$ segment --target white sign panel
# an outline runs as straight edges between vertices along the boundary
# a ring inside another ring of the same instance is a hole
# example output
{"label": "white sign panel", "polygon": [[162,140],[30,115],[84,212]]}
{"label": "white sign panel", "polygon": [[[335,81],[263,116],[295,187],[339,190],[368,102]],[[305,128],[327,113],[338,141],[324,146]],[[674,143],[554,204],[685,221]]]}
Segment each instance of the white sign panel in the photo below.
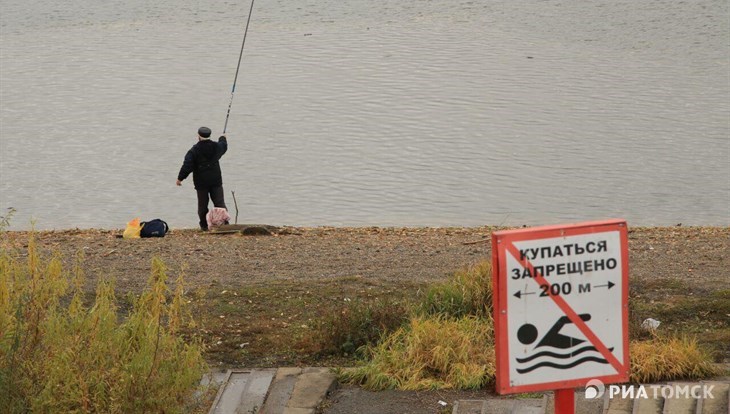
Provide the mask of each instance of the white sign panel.
{"label": "white sign panel", "polygon": [[626,224],[623,220],[497,232],[492,236],[495,265],[495,330],[497,339],[498,391],[504,393],[566,388],[585,385],[589,379],[602,379],[603,383],[627,381],[628,371],[627,320],[627,284],[628,268]]}

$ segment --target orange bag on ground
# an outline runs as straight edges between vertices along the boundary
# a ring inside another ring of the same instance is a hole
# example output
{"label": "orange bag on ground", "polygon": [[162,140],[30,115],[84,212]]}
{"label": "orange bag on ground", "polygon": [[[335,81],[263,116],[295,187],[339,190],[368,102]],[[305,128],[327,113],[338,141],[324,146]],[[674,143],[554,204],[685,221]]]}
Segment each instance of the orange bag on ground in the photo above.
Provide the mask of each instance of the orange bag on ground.
{"label": "orange bag on ground", "polygon": [[139,218],[136,218],[127,223],[127,226],[123,234],[123,238],[140,238],[140,233],[142,226]]}

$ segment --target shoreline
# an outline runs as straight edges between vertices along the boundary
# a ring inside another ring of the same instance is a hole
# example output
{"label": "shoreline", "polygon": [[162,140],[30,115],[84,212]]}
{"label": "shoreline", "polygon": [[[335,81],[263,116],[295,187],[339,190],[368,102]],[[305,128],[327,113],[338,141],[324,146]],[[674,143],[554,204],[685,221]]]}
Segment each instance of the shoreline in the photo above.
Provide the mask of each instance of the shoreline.
{"label": "shoreline", "polygon": [[[116,277],[120,289],[138,290],[146,281],[152,257],[161,258],[176,275],[178,269],[185,267],[186,283],[192,286],[203,286],[214,280],[224,286],[234,286],[274,280],[328,280],[333,278],[354,276],[381,281],[410,281],[428,283],[444,279],[453,272],[476,261],[491,260],[491,232],[512,227],[323,227],[279,227],[268,235],[218,234],[201,232],[195,229],[171,230],[164,238],[120,239],[123,230],[89,229],[73,229],[42,231],[5,231],[0,239],[4,246],[20,248],[30,234],[34,235],[39,246],[44,251],[58,250],[65,259],[72,260],[79,251],[84,251],[87,278],[94,281],[99,275]],[[630,274],[632,278],[676,278],[722,284],[726,279],[722,276],[730,264],[730,227],[699,226],[695,227],[629,227]],[[692,289],[710,288],[702,284],[693,284]]]}
{"label": "shoreline", "polygon": [[[395,229],[491,229],[496,230],[526,228],[548,226],[578,224],[582,222],[566,222],[564,223],[552,223],[537,225],[518,225],[514,226],[485,224],[479,225],[320,225],[308,226],[255,223],[243,223],[237,225],[254,226],[264,226],[285,229],[315,230],[324,229],[351,230],[376,229],[390,230]],[[5,229],[4,233],[55,233],[92,231],[99,232],[124,232],[124,227],[113,228],[95,227],[69,227],[67,228],[39,229]],[[724,225],[714,225],[710,224],[694,225],[677,224],[673,225],[634,225],[628,224],[629,229],[726,229],[730,229],[730,224]],[[171,227],[169,232],[195,232],[199,231],[197,227],[189,227],[175,228]],[[584,222],[600,221],[604,220],[589,220]]]}

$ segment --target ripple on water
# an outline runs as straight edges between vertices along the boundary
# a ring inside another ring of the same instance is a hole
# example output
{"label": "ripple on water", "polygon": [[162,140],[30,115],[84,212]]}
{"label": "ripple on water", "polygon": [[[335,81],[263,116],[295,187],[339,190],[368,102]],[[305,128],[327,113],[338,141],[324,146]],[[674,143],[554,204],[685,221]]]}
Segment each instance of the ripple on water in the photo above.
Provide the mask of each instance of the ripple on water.
{"label": "ripple on water", "polygon": [[[229,124],[231,146],[222,163],[226,190],[235,190],[244,220],[301,225],[436,225],[533,224],[621,216],[636,224],[728,224],[730,86],[727,79],[730,36],[727,2],[721,0],[633,2],[428,2],[318,0],[311,3],[283,1],[256,4]],[[0,208],[17,207],[15,226],[24,228],[32,215],[40,228],[88,226],[121,227],[133,216],[161,217],[174,226],[195,226],[195,196],[187,182],[183,190],[172,185],[185,152],[195,141],[194,131],[204,123],[219,133],[223,124],[248,4],[221,3],[203,4],[193,0],[129,1],[114,7],[88,0],[58,4],[7,0],[0,20],[2,59],[0,115]]]}

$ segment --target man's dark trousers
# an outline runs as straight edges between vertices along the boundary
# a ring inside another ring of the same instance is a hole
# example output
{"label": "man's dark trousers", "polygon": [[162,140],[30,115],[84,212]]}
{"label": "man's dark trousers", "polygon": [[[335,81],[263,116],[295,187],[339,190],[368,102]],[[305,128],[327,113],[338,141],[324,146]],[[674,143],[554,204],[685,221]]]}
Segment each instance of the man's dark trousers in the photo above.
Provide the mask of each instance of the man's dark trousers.
{"label": "man's dark trousers", "polygon": [[208,205],[209,199],[212,201],[215,207],[227,208],[224,199],[224,191],[222,186],[216,186],[218,187],[196,189],[198,202],[198,211],[200,222],[200,228],[204,230],[208,230],[208,226],[206,216],[208,212]]}

